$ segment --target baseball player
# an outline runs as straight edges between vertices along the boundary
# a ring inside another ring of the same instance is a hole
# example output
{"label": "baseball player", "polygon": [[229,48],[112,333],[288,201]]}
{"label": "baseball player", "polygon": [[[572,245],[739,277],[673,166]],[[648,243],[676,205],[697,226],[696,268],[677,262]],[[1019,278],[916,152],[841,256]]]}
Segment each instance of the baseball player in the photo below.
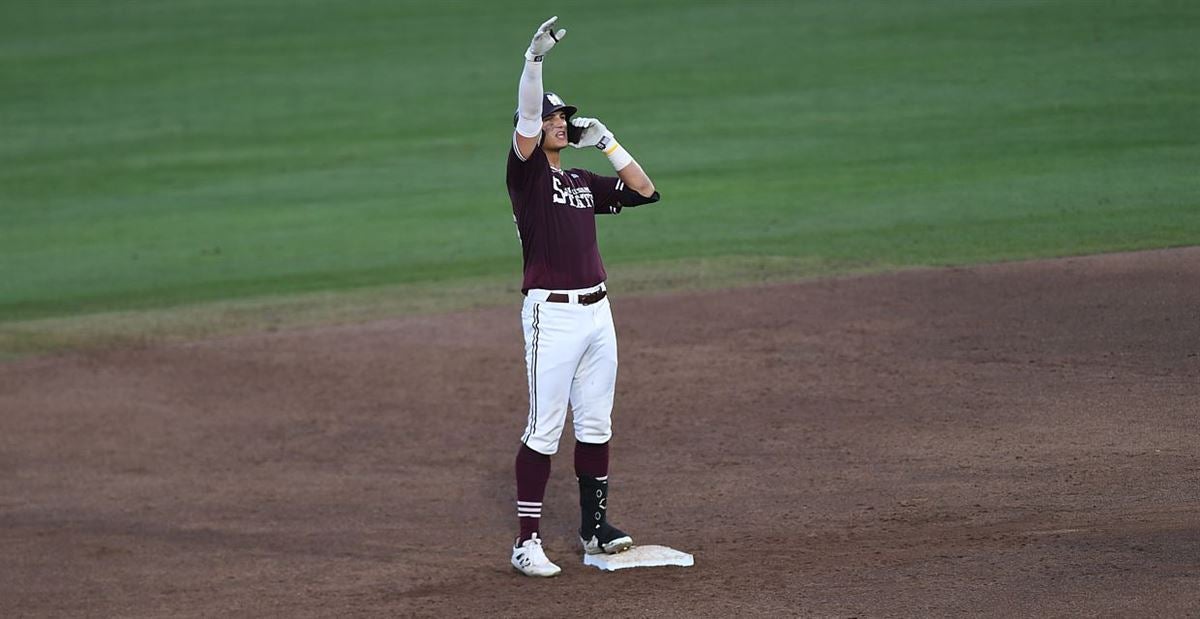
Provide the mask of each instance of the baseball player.
{"label": "baseball player", "polygon": [[[517,509],[520,532],[512,549],[512,565],[526,576],[555,576],[562,570],[547,558],[538,533],[544,493],[569,406],[572,412],[575,438],[574,463],[580,491],[581,521],[579,533],[584,553],[618,553],[633,546],[633,538],[607,522],[609,445],[617,363],[616,337],[605,285],[606,275],[597,246],[595,217],[660,200],[652,181],[599,119],[575,117],[577,109],[542,87],[542,66],[545,55],[566,35],[566,29],[554,30],[556,16],[539,26],[525,55],[524,69],[520,79],[515,127],[507,164],[507,186],[523,253],[523,323],[530,408],[516,459]],[[596,147],[604,152],[618,176],[602,176],[580,168],[564,169],[559,155],[568,145],[578,148]]]}

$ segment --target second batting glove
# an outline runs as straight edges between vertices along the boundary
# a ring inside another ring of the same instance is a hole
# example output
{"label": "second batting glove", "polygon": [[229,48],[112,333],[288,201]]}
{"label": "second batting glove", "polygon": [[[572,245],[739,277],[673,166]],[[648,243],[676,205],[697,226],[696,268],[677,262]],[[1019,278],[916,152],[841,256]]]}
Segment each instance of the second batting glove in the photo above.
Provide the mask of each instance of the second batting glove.
{"label": "second batting glove", "polygon": [[608,130],[604,124],[597,119],[584,117],[573,117],[570,122],[574,126],[580,128],[582,132],[578,142],[570,144],[576,148],[595,147],[604,150],[608,143],[613,142],[613,136],[612,132]]}

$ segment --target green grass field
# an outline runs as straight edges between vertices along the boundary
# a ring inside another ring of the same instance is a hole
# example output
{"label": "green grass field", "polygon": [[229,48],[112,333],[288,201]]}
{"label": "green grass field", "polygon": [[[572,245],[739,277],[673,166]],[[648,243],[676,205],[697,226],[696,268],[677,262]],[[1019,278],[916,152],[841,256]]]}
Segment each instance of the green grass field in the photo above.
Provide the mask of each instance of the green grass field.
{"label": "green grass field", "polygon": [[[546,61],[546,86],[607,123],[658,183],[664,202],[603,221],[600,242],[611,271],[688,286],[718,272],[731,284],[767,264],[791,276],[1200,244],[1200,3],[1182,1],[632,2],[444,2],[292,0],[178,0],[58,3],[11,0],[0,4],[0,317],[10,336],[30,321],[127,311],[350,292],[321,311],[332,320],[351,305],[442,288],[510,290],[519,282],[520,254],[502,177],[522,53],[535,26],[555,11],[570,34]],[[571,151],[564,161],[604,172],[611,170],[598,152]]]}

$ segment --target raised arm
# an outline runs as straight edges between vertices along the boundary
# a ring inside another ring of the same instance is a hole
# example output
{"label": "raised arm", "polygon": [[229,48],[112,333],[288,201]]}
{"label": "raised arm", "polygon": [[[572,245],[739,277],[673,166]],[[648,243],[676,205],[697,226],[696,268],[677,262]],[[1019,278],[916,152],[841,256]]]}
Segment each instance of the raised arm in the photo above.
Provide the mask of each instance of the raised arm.
{"label": "raised arm", "polygon": [[541,110],[543,95],[542,72],[542,62],[545,55],[566,33],[566,29],[554,30],[557,15],[543,23],[537,30],[525,55],[526,60],[519,84],[517,118],[514,133],[514,147],[522,160],[527,159],[538,146],[542,127]]}
{"label": "raised arm", "polygon": [[655,185],[642,168],[624,148],[615,139],[612,133],[598,120],[594,118],[577,117],[572,119],[571,123],[582,130],[581,139],[571,145],[580,148],[594,146],[604,152],[613,166],[622,182],[642,196],[648,198],[652,197],[655,192]]}

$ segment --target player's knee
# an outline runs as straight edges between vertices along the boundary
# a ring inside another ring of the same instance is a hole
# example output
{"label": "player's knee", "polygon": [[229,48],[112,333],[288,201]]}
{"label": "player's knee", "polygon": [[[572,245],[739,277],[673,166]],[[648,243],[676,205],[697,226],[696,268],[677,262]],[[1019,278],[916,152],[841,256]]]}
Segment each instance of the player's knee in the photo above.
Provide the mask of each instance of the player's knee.
{"label": "player's knee", "polygon": [[557,453],[560,440],[558,436],[552,437],[535,435],[525,440],[524,444],[532,450],[546,456],[552,456]]}
{"label": "player's knee", "polygon": [[577,420],[574,426],[576,439],[588,443],[603,443],[608,441],[612,437],[610,420],[596,420],[587,419],[583,420]]}

